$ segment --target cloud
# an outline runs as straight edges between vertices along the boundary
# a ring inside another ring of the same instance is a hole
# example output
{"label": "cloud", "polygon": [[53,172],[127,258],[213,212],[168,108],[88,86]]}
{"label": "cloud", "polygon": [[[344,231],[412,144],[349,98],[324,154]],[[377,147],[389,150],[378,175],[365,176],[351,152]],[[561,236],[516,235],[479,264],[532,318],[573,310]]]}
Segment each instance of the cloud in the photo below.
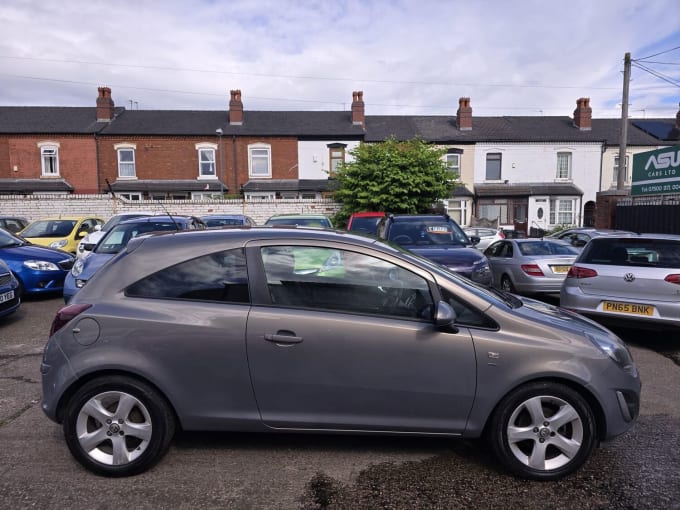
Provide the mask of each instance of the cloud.
{"label": "cloud", "polygon": [[[160,2],[72,0],[68,2],[27,0],[0,5],[0,23],[5,29],[0,45],[0,105],[93,106],[97,86],[110,85],[117,105],[126,105],[131,100],[144,109],[227,109],[230,88],[242,89],[245,109],[310,110],[348,109],[352,90],[363,90],[368,114],[454,115],[460,96],[471,96],[473,110],[479,115],[571,115],[578,97],[590,97],[594,117],[617,117],[621,100],[623,56],[628,51],[636,58],[680,46],[675,0],[613,0],[564,2],[483,0],[476,1],[397,0],[277,1],[222,0],[206,1],[172,0]],[[631,87],[631,115],[675,116],[680,89],[635,67]],[[680,67],[657,64],[653,66],[680,84]],[[668,61],[680,63],[680,49],[663,56]]]}

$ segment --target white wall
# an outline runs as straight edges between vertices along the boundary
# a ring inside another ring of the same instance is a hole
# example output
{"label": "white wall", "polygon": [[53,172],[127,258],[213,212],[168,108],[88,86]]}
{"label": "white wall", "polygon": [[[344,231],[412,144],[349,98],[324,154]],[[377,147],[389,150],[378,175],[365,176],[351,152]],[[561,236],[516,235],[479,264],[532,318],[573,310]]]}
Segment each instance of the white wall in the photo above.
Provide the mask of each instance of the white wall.
{"label": "white wall", "polygon": [[345,161],[349,162],[354,159],[349,155],[349,151],[355,148],[359,145],[359,141],[328,140],[326,141],[298,141],[298,179],[327,179],[329,168],[329,153],[328,144],[333,143],[342,143],[347,145],[345,149],[346,154]]}

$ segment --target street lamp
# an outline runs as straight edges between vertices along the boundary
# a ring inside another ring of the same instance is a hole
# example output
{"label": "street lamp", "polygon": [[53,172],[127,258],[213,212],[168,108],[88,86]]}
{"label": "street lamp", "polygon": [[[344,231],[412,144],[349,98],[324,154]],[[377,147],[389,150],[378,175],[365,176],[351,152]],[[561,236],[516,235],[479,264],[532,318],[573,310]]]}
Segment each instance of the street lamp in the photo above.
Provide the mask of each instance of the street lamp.
{"label": "street lamp", "polygon": [[219,165],[219,169],[221,197],[223,200],[224,196],[224,192],[223,171],[223,157],[222,142],[223,130],[220,128],[216,129],[216,133],[218,136]]}

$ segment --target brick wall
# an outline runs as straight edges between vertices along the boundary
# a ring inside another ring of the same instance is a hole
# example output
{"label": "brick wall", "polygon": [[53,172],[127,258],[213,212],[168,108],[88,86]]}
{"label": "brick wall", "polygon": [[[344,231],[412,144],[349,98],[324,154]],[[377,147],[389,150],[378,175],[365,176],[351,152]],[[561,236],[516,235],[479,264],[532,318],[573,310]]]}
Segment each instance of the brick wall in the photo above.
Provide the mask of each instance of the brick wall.
{"label": "brick wall", "polygon": [[139,201],[131,202],[120,199],[113,199],[110,195],[102,194],[100,195],[0,195],[0,214],[21,216],[33,221],[41,218],[62,215],[93,215],[106,219],[117,213],[129,211],[149,211],[159,214],[186,214],[198,216],[210,214],[245,214],[252,217],[258,224],[262,224],[273,214],[325,214],[332,217],[340,208],[340,204],[331,200],[284,200],[245,202],[240,200],[172,201]]}

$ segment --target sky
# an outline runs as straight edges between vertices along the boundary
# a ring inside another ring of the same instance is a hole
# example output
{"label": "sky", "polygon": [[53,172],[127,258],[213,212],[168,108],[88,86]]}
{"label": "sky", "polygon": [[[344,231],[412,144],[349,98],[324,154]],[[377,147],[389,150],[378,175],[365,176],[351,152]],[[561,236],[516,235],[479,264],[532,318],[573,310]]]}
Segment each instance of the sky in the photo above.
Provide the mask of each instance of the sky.
{"label": "sky", "polygon": [[675,117],[680,101],[680,12],[677,0],[109,0],[2,0],[0,10],[0,106],[95,106],[98,86],[110,86],[116,106],[144,110],[228,110],[229,90],[241,89],[244,110],[349,110],[354,90],[363,90],[366,115],[455,115],[460,97],[470,97],[474,116],[572,116],[579,97],[589,97],[594,118],[618,118],[621,114],[624,56],[628,51],[633,59],[628,116],[642,118]]}

